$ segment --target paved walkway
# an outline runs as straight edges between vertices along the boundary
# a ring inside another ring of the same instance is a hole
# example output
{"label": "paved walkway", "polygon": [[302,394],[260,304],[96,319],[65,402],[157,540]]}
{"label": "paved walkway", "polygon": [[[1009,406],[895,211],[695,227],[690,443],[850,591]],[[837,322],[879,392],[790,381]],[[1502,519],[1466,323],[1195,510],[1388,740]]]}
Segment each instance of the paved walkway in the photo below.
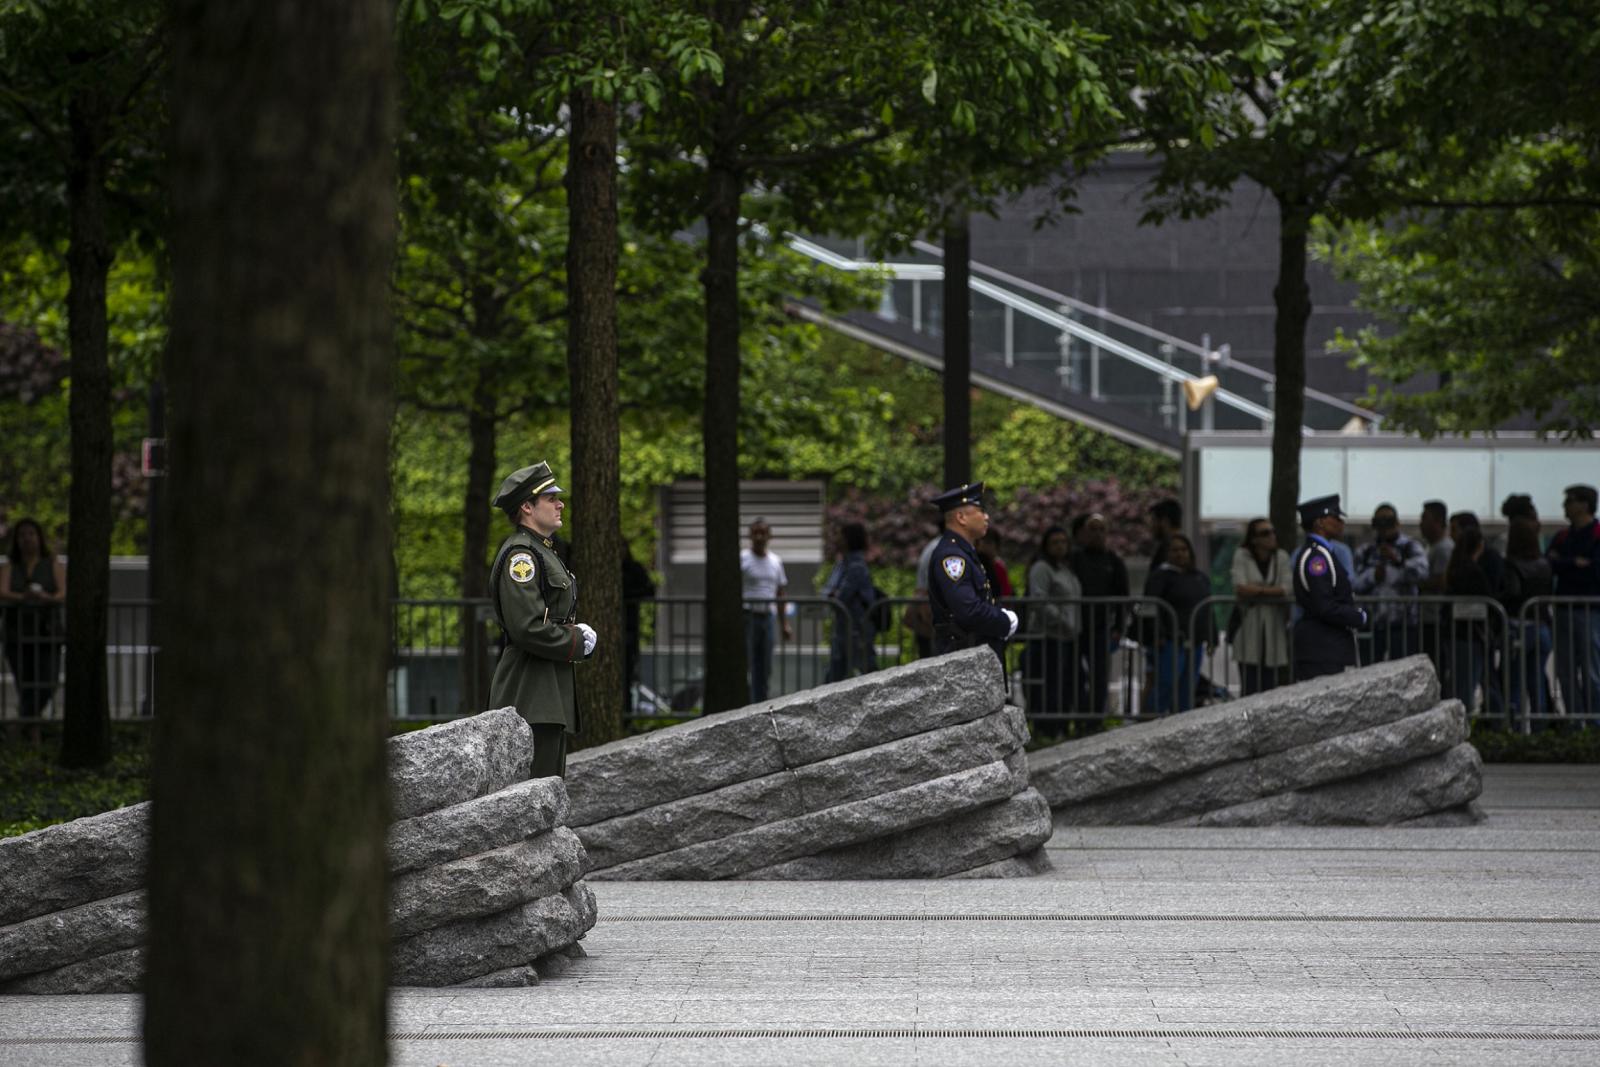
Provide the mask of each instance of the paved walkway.
{"label": "paved walkway", "polygon": [[[1589,1064],[1600,1062],[1600,767],[1490,767],[1484,800],[1490,822],[1467,829],[1349,830],[1062,829],[1049,845],[1057,871],[1041,878],[995,882],[595,884],[602,919],[586,941],[591,958],[535,990],[402,991],[393,1002],[394,1060],[401,1064],[935,1064],[1145,1064],[1500,1063]],[[0,1061],[10,1064],[137,1064],[136,997],[0,998]]]}

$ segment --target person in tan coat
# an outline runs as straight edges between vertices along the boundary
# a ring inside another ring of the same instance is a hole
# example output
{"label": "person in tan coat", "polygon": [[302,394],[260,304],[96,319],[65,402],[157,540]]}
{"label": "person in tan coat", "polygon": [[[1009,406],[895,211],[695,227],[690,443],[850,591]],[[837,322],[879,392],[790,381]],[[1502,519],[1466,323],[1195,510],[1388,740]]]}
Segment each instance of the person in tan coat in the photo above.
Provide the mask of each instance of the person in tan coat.
{"label": "person in tan coat", "polygon": [[489,689],[491,707],[513,707],[532,727],[534,746],[532,777],[564,776],[567,736],[578,731],[573,664],[592,654],[598,638],[593,628],[577,620],[577,581],[556,553],[553,536],[562,524],[563,492],[546,462],[517,470],[505,480],[491,503],[507,514],[514,528],[501,547],[491,568],[490,587],[495,614],[506,640]]}

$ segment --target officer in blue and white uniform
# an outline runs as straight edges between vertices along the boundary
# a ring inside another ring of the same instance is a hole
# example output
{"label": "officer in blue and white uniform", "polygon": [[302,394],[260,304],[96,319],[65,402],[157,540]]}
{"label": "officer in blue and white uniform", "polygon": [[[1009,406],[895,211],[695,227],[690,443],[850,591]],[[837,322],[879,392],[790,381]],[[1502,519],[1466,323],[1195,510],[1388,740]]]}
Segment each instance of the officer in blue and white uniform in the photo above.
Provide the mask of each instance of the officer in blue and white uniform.
{"label": "officer in blue and white uniform", "polygon": [[1335,673],[1357,664],[1356,631],[1367,624],[1367,612],[1355,606],[1352,577],[1333,545],[1343,533],[1345,524],[1338,494],[1312,499],[1298,505],[1303,529],[1307,530],[1307,538],[1296,554],[1292,564],[1295,597],[1302,614],[1294,626],[1294,680],[1299,681]]}
{"label": "officer in blue and white uniform", "polygon": [[999,607],[974,547],[987,530],[990,523],[983,502],[983,482],[964,484],[933,499],[944,518],[944,528],[930,561],[928,589],[934,630],[934,654],[940,654],[987,644],[1003,660],[1004,643],[1017,631],[1018,617],[1014,611]]}

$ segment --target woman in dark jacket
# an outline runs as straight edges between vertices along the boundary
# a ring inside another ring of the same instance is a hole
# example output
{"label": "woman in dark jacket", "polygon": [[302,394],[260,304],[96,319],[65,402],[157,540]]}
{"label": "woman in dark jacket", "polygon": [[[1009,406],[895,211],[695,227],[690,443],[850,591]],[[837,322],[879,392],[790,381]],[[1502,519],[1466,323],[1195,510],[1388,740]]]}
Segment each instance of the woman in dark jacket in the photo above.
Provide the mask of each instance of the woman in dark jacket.
{"label": "woman in dark jacket", "polygon": [[19,698],[18,717],[28,722],[28,737],[35,745],[41,740],[38,722],[53,696],[59,675],[61,656],[59,614],[66,595],[65,565],[54,555],[38,521],[26,517],[14,524],[9,552],[0,563],[0,618],[4,631],[4,656],[14,678]]}
{"label": "woman in dark jacket", "polygon": [[1179,632],[1172,633],[1173,622],[1164,614],[1157,620],[1156,681],[1152,704],[1154,712],[1162,715],[1191,709],[1202,658],[1204,643],[1209,634],[1209,612],[1202,612],[1196,624],[1200,632],[1187,633],[1196,609],[1211,593],[1210,576],[1196,568],[1192,543],[1183,534],[1175,534],[1167,541],[1165,560],[1148,575],[1144,589],[1145,596],[1159,599],[1171,606]]}
{"label": "woman in dark jacket", "polygon": [[822,594],[835,600],[842,606],[842,612],[835,610],[827,682],[834,682],[848,678],[858,671],[876,670],[874,647],[875,635],[869,612],[876,598],[865,556],[867,537],[865,526],[859,523],[849,523],[840,528],[838,542],[839,558],[823,587]]}
{"label": "woman in dark jacket", "polygon": [[1549,696],[1544,667],[1552,650],[1552,635],[1547,610],[1524,611],[1530,599],[1552,595],[1554,586],[1552,567],[1541,551],[1537,516],[1517,515],[1511,519],[1507,542],[1505,564],[1497,596],[1507,612],[1512,645],[1507,652],[1516,668],[1509,705],[1513,713],[1526,708],[1529,715],[1548,715]]}
{"label": "woman in dark jacket", "polygon": [[1481,563],[1487,546],[1480,527],[1472,526],[1463,529],[1455,543],[1445,576],[1445,591],[1450,597],[1469,598],[1475,602],[1450,605],[1452,653],[1443,696],[1460,700],[1471,714],[1474,710],[1476,692],[1483,679],[1488,651],[1486,637],[1487,611],[1481,601],[1494,598],[1494,587]]}

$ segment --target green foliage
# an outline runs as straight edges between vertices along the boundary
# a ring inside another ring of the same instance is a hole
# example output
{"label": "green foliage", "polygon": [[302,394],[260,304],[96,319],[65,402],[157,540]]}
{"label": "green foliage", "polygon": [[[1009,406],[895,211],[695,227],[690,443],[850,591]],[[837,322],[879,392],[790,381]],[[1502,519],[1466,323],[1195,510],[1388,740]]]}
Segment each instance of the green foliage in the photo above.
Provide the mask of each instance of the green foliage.
{"label": "green foliage", "polygon": [[72,140],[71,107],[82,117],[81,133],[93,139],[93,150],[104,155],[107,169],[109,223],[115,244],[148,230],[160,214],[158,185],[160,133],[164,116],[157,73],[164,59],[159,3],[154,0],[8,0],[0,3],[0,145],[0,242],[24,235],[46,243],[68,236],[67,168]]}
{"label": "green foliage", "polygon": [[994,427],[976,435],[973,451],[974,466],[988,486],[1004,496],[1022,488],[1117,478],[1129,484],[1172,493],[1178,488],[1178,463],[1160,454],[1140,449],[1082,425],[1057,418],[1033,407],[1019,404],[1011,407]]}
{"label": "green foliage", "polygon": [[1548,181],[1553,173],[1575,174],[1587,169],[1596,203],[1600,205],[1600,172],[1573,142],[1547,140],[1510,146],[1477,176],[1438,191],[1460,207],[1414,210],[1397,222],[1325,228],[1317,251],[1360,288],[1358,305],[1375,316],[1377,324],[1338,341],[1363,366],[1391,385],[1373,391],[1373,402],[1394,426],[1428,435],[1486,429],[1531,414],[1541,431],[1588,438],[1600,420],[1600,300],[1600,209],[1552,201]]}
{"label": "green foliage", "polygon": [[[740,464],[744,477],[825,478],[843,508],[860,499],[885,563],[906,566],[900,541],[920,547],[927,536],[915,519],[915,503],[928,496],[942,466],[939,377],[933,372],[795,321],[788,339],[747,338],[742,394],[749,403]],[[1026,488],[1015,522],[1014,551],[1032,550],[1034,515],[1057,521],[1086,508],[1117,517],[1135,538],[1142,510],[1156,495],[1170,495],[1177,482],[1177,463],[992,394],[979,393],[974,402],[974,436],[982,474],[992,461],[999,476],[991,481],[1003,500]],[[396,416],[394,443],[396,553],[402,596],[424,598],[457,596],[466,446],[453,418],[408,408]],[[690,408],[634,407],[623,412],[621,431],[621,509],[624,538],[640,561],[654,558],[657,488],[700,476],[703,468],[698,413]],[[499,469],[547,458],[558,471],[568,469],[568,416],[563,406],[510,416],[501,435]],[[504,532],[498,516],[491,528],[491,552]],[[916,529],[899,537],[897,523]]]}
{"label": "green foliage", "polygon": [[1473,722],[1470,741],[1487,763],[1550,763],[1589,764],[1600,763],[1600,730],[1585,728],[1572,732],[1550,729],[1529,734],[1501,729],[1484,718]]}
{"label": "green foliage", "polygon": [[146,724],[126,724],[113,728],[113,757],[106,766],[96,769],[63,769],[55,760],[58,739],[55,726],[46,726],[46,743],[39,746],[8,744],[0,748],[0,837],[13,836],[65,821],[105,812],[148,799],[150,730]]}
{"label": "green foliage", "polygon": [[1390,110],[1404,93],[1404,84],[1374,80],[1382,59],[1362,46],[1369,6],[1345,0],[1303,4],[1294,0],[1250,0],[1246,3],[1209,3],[1168,7],[1153,31],[1171,65],[1188,73],[1178,78],[1147,64],[1139,75],[1150,87],[1140,98],[1142,132],[1160,154],[1162,164],[1153,187],[1148,221],[1202,216],[1224,204],[1237,179],[1246,176],[1269,190],[1279,202],[1307,220],[1316,213],[1363,218],[1382,211],[1385,185],[1374,159],[1394,138]]}
{"label": "green foliage", "polygon": [[[0,460],[0,520],[32,514],[61,543],[66,521],[69,478],[68,398],[71,363],[60,358],[67,346],[66,295],[68,283],[62,248],[44,248],[29,239],[0,246],[0,322],[35,334],[42,351],[29,352],[9,345],[0,349],[0,420],[7,428],[8,447]],[[112,387],[113,481],[113,553],[142,552],[146,541],[147,484],[139,472],[141,441],[148,431],[147,394],[165,339],[165,289],[155,257],[130,242],[115,259],[107,282],[107,310]]]}

